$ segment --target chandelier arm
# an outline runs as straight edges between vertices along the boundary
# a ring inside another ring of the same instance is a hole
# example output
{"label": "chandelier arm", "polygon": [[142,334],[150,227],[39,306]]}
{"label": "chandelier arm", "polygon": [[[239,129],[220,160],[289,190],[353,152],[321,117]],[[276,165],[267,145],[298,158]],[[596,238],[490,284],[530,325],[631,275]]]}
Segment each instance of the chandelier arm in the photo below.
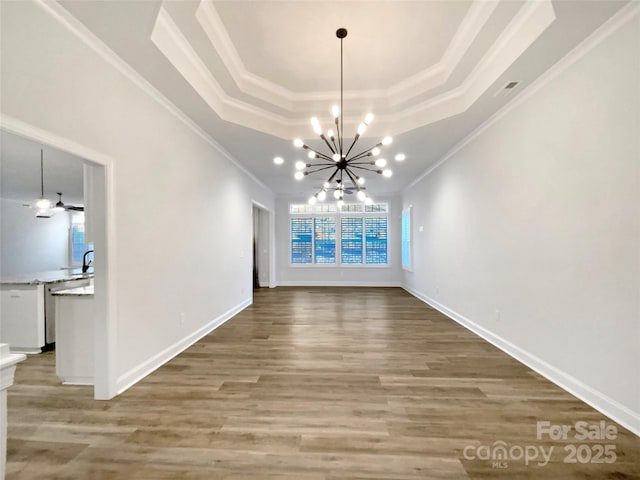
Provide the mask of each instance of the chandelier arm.
{"label": "chandelier arm", "polygon": [[304,145],[303,148],[307,150],[309,150],[313,152],[318,156],[330,161],[333,161],[333,159],[325,154],[322,153],[306,145]]}
{"label": "chandelier arm", "polygon": [[353,147],[354,147],[358,140],[360,136],[359,134],[356,134],[353,141],[346,154],[345,153],[345,158],[347,158]]}
{"label": "chandelier arm", "polygon": [[322,164],[335,164],[335,162],[331,157],[325,156],[327,155],[317,153],[315,158],[308,161],[311,162],[315,161],[322,162],[327,162]]}
{"label": "chandelier arm", "polygon": [[[320,137],[327,145],[332,152],[333,153],[337,153],[327,139],[324,134],[321,134]],[[317,151],[316,153],[318,153]]]}
{"label": "chandelier arm", "polygon": [[378,147],[382,146],[382,145],[381,141],[373,146],[361,152],[350,159],[349,161],[358,159],[372,152],[373,149]]}
{"label": "chandelier arm", "polygon": [[306,173],[307,175],[311,174],[324,170],[332,168],[335,168],[335,165],[330,165],[320,168],[316,169],[318,170],[308,171]]}
{"label": "chandelier arm", "polygon": [[[330,138],[336,150],[336,152],[340,152],[341,154],[341,148],[336,144],[335,140],[335,136]],[[339,135],[339,132],[338,133]]]}
{"label": "chandelier arm", "polygon": [[350,164],[350,167],[356,169],[360,169],[373,172],[376,173],[382,173],[380,172],[382,171],[369,168],[356,165],[351,166]]}
{"label": "chandelier arm", "polygon": [[361,152],[349,159],[349,161],[358,160],[359,160],[368,156],[372,156],[372,150],[377,147],[372,147],[371,149],[367,150]]}
{"label": "chandelier arm", "polygon": [[354,167],[360,165],[373,165],[376,163],[368,161],[366,162],[349,162],[348,165],[352,167]]}
{"label": "chandelier arm", "polygon": [[338,148],[341,155],[342,153],[342,135],[340,127],[340,125],[338,117],[336,117],[335,120],[336,129],[336,133],[338,141]]}
{"label": "chandelier arm", "polygon": [[331,166],[335,167],[336,165],[336,163],[331,160],[331,161],[324,162],[320,163],[307,163],[306,166],[307,168],[311,167],[312,168],[324,166]]}
{"label": "chandelier arm", "polygon": [[331,175],[327,181],[327,183],[329,183],[330,184],[336,176],[339,170],[337,168],[334,173]]}
{"label": "chandelier arm", "polygon": [[346,172],[354,187],[357,191],[360,191],[360,187],[357,183],[353,175],[350,171],[348,167],[346,168],[345,169],[345,173]]}
{"label": "chandelier arm", "polygon": [[354,161],[362,160],[373,155],[372,154],[371,152],[367,152],[369,153],[361,154],[357,155],[353,157],[348,160],[348,163],[350,163]]}

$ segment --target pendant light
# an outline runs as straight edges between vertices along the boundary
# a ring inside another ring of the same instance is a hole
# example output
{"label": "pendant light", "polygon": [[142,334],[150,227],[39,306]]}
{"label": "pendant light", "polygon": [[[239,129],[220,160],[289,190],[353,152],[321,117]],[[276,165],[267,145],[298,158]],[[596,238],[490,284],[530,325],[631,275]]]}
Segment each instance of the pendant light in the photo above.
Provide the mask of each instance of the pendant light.
{"label": "pendant light", "polygon": [[43,168],[43,151],[41,148],[41,193],[40,197],[32,201],[30,207],[36,211],[36,218],[49,218],[55,213],[52,208],[53,206],[52,202],[44,197],[44,191]]}

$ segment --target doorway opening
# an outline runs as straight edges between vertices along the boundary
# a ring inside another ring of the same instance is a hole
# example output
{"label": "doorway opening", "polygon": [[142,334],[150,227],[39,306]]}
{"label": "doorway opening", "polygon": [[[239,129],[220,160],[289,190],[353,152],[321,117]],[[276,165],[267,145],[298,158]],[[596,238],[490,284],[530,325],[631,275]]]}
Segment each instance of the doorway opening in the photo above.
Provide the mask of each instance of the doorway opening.
{"label": "doorway opening", "polygon": [[[94,399],[108,399],[115,395],[115,383],[111,377],[113,370],[109,353],[113,347],[109,314],[109,303],[110,299],[108,283],[113,281],[110,275],[107,235],[107,212],[109,179],[112,175],[111,159],[68,140],[5,116],[0,127],[0,134],[3,140],[14,140],[17,149],[35,146],[39,159],[40,149],[44,149],[44,196],[54,202],[61,201],[66,205],[75,206],[75,210],[61,208],[50,218],[38,218],[38,222],[46,222],[58,216],[59,220],[69,215],[67,252],[59,255],[54,262],[45,269],[36,269],[31,266],[25,266],[25,274],[43,270],[56,274],[59,269],[62,277],[73,276],[82,269],[82,263],[75,265],[76,258],[72,253],[74,248],[80,248],[77,233],[82,232],[84,250],[80,254],[93,270],[93,292],[91,311],[93,331],[89,339],[83,336],[84,349],[89,350],[88,357],[90,361],[89,376],[85,383],[93,385]],[[19,175],[12,175],[10,170],[2,169],[2,177],[3,191],[3,197],[7,195],[23,209],[28,218],[36,213],[21,205],[21,201],[33,198],[40,191],[30,191],[33,182]],[[56,322],[46,325],[47,311],[51,315],[55,299],[52,294],[39,303],[42,307],[41,316],[36,323],[39,329],[42,322],[42,342],[55,347],[56,365],[60,348],[61,323],[57,313],[51,317]],[[9,152],[7,144],[3,141],[3,167],[9,157],[17,154],[15,167],[19,170],[26,165],[24,158],[20,161],[18,152]],[[3,256],[10,253],[10,246],[2,242]],[[86,245],[91,245],[92,253],[85,257]],[[40,290],[44,293],[52,284],[44,283]],[[8,225],[2,224],[3,235],[9,231]],[[89,280],[90,272],[77,276]],[[79,218],[80,207],[84,210],[82,223]],[[74,231],[77,245],[74,246],[71,237]],[[66,168],[73,170],[73,179],[65,178],[71,175]],[[51,254],[52,249],[45,249],[44,253]],[[63,193],[62,198],[57,195],[58,190]],[[69,261],[60,261],[65,255]],[[34,298],[39,299],[38,292]]]}
{"label": "doorway opening", "polygon": [[263,287],[270,287],[274,286],[273,276],[272,253],[271,255],[273,245],[272,238],[272,213],[262,206],[254,202],[253,204],[252,227],[253,257],[252,268],[253,290]]}

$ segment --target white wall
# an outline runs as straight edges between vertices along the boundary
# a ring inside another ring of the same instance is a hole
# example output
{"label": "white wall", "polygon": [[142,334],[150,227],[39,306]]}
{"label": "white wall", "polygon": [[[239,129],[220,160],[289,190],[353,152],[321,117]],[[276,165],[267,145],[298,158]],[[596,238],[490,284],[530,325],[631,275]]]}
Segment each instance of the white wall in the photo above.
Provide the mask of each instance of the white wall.
{"label": "white wall", "polygon": [[276,202],[276,257],[277,281],[278,285],[343,285],[400,286],[402,277],[401,271],[400,241],[401,203],[399,197],[376,198],[377,202],[389,202],[388,229],[388,267],[338,267],[332,266],[310,267],[290,266],[290,249],[289,240],[290,236],[289,209],[289,203],[306,203],[307,199],[279,197]]}
{"label": "white wall", "polygon": [[124,388],[163,362],[230,312],[246,306],[251,300],[252,200],[273,209],[273,193],[250,178],[221,153],[219,149],[144,89],[130,78],[73,34],[42,7],[29,2],[13,2],[2,5],[2,113],[114,158],[115,224],[113,238],[116,292],[110,292],[117,302],[116,359],[117,389]]}
{"label": "white wall", "polygon": [[49,218],[36,218],[34,210],[24,206],[22,201],[1,198],[0,203],[0,277],[6,277],[18,274],[54,270],[69,265],[69,239],[70,217],[67,212],[59,212]]}
{"label": "white wall", "polygon": [[602,41],[603,29],[557,66],[511,106],[416,185],[404,191],[403,205],[414,205],[415,273],[404,273],[405,286],[620,421],[640,432],[640,178],[640,90],[640,21],[637,14]]}

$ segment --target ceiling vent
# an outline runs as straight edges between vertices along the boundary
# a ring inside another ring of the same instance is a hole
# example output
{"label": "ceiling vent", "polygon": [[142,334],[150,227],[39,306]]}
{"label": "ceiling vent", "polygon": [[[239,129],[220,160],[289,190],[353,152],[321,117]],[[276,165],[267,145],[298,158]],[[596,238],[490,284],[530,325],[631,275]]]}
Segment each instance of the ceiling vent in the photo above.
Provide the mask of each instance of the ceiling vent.
{"label": "ceiling vent", "polygon": [[509,95],[519,86],[520,82],[518,81],[510,81],[507,83],[495,93],[495,97],[505,96]]}

